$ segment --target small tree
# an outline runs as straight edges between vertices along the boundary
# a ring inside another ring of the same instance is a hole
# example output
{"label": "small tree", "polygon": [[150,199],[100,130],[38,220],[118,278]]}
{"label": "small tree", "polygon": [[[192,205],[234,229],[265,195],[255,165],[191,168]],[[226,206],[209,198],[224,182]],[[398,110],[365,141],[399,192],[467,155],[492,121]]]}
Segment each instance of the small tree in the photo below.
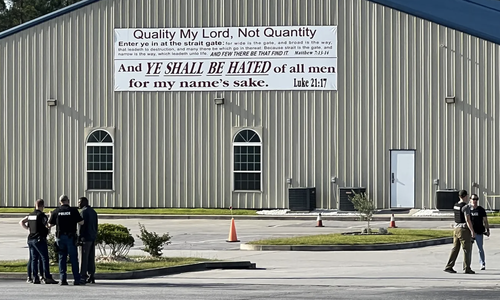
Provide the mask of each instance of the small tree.
{"label": "small tree", "polygon": [[96,244],[102,256],[117,257],[124,257],[129,253],[130,248],[134,246],[135,241],[129,229],[122,225],[116,224],[111,224],[106,223],[98,225],[98,230]]}
{"label": "small tree", "polygon": [[365,193],[357,193],[353,191],[354,195],[353,197],[349,196],[350,201],[353,203],[354,207],[361,215],[361,220],[367,220],[367,233],[371,233],[370,222],[371,219],[376,209],[375,205],[373,200],[369,199],[368,195]]}
{"label": "small tree", "polygon": [[161,235],[161,236],[155,232],[150,232],[145,228],[146,227],[139,222],[140,234],[136,236],[141,239],[145,247],[140,249],[148,253],[153,257],[158,258],[162,255],[163,246],[171,243],[170,241],[171,237],[168,233]]}

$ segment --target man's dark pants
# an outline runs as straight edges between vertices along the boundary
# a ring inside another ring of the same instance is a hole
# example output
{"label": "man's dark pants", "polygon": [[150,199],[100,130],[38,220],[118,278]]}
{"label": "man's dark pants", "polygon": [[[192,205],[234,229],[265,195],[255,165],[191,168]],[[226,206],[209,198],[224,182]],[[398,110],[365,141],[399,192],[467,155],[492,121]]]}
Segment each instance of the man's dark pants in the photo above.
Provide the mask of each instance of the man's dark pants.
{"label": "man's dark pants", "polygon": [[[32,257],[31,250],[32,246],[29,244],[28,243],[29,255],[29,259],[27,265],[27,277],[30,279],[36,278],[39,275],[37,274],[33,274],[32,267],[33,258]],[[37,262],[39,271],[42,271],[43,269],[43,265],[41,260],[40,258]]]}
{"label": "man's dark pants", "polygon": [[31,261],[31,266],[32,274],[34,274],[34,279],[36,279],[38,275],[39,271],[39,261],[41,261],[41,265],[43,266],[43,270],[40,270],[40,274],[44,273],[44,278],[52,278],[50,271],[49,262],[47,241],[44,239],[29,239],[28,243],[30,251]]}
{"label": "man's dark pants", "polygon": [[73,277],[76,282],[80,282],[80,277],[78,261],[78,255],[74,237],[71,237],[67,235],[61,235],[56,239],[59,249],[59,263],[60,281],[67,281],[67,257],[69,253],[72,270]]}
{"label": "man's dark pants", "polygon": [[86,281],[88,277],[94,277],[95,271],[95,241],[84,241],[80,247],[79,255],[80,263],[81,263],[80,268],[81,279]]}

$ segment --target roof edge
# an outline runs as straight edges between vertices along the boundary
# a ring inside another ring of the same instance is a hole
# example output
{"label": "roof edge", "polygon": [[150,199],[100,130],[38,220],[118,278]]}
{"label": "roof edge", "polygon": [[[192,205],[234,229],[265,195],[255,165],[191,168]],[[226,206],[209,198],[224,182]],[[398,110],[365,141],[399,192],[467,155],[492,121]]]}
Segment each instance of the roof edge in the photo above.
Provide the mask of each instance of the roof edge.
{"label": "roof edge", "polygon": [[62,15],[67,14],[78,9],[96,2],[101,0],[84,0],[79,2],[78,2],[50,13],[29,21],[27,22],[6,30],[0,33],[0,39],[4,38],[22,31],[40,24],[58,17]]}
{"label": "roof edge", "polygon": [[368,1],[402,12],[421,19],[435,23],[439,25],[444,26],[457,31],[468,34],[475,37],[491,42],[495,44],[500,45],[500,38],[474,30],[468,27],[454,22],[450,22],[423,12],[418,12],[399,5],[393,1],[389,2],[382,0],[368,0]]}

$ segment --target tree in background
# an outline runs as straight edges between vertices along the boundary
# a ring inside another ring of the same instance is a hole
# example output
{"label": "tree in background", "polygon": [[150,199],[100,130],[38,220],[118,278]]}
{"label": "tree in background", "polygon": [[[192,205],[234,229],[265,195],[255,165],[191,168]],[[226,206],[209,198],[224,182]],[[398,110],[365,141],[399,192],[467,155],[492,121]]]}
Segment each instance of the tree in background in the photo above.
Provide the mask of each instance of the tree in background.
{"label": "tree in background", "polygon": [[357,193],[353,191],[354,196],[349,196],[349,200],[353,203],[354,208],[360,213],[361,220],[366,220],[367,224],[366,233],[371,234],[370,221],[373,215],[376,210],[376,206],[374,201],[368,197],[368,196],[365,192]]}
{"label": "tree in background", "polygon": [[0,32],[24,23],[57,10],[78,2],[82,0],[0,0]]}

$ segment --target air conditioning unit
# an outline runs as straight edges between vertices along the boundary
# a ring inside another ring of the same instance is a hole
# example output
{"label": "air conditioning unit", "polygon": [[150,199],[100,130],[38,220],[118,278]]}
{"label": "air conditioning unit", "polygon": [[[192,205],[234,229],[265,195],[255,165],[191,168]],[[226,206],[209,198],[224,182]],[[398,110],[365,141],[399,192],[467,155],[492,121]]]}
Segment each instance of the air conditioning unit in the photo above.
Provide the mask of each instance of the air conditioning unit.
{"label": "air conditioning unit", "polygon": [[355,192],[356,193],[366,193],[366,188],[362,187],[339,187],[339,205],[338,209],[342,211],[355,211],[355,209],[353,203],[351,202],[349,197],[353,197]]}
{"label": "air conditioning unit", "polygon": [[306,188],[289,188],[289,200],[289,209],[292,211],[313,211],[316,207],[316,192],[315,187],[308,187]]}
{"label": "air conditioning unit", "polygon": [[436,209],[441,210],[453,210],[454,204],[458,202],[460,200],[459,199],[458,195],[459,191],[454,189],[447,189],[445,190],[437,190],[436,193]]}

